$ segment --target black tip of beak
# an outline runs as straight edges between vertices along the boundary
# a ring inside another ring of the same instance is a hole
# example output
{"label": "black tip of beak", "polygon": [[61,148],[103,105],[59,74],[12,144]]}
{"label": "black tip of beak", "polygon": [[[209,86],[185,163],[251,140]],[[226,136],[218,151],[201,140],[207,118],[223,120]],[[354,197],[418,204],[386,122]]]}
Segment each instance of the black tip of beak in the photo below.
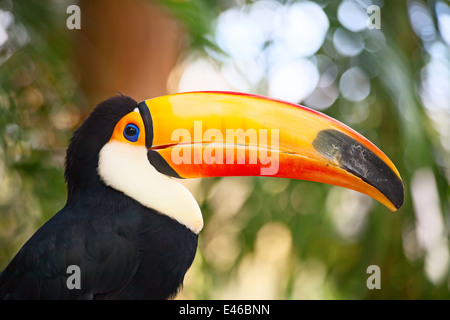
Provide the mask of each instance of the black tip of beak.
{"label": "black tip of beak", "polygon": [[365,146],[351,137],[337,130],[328,129],[320,131],[313,143],[314,148],[330,161],[337,163],[342,168],[360,178],[365,182],[377,189],[387,197],[397,209],[402,206],[404,199],[404,190],[402,181],[394,171],[382,160],[374,153]]}

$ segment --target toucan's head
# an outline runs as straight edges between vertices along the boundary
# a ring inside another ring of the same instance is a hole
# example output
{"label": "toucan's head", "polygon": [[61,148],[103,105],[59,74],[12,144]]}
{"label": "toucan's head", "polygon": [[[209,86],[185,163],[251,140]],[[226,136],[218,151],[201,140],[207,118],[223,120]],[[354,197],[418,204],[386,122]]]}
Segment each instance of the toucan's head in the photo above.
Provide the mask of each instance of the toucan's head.
{"label": "toucan's head", "polygon": [[198,234],[203,226],[202,215],[196,202],[188,190],[174,178],[185,178],[231,176],[269,176],[309,180],[341,186],[367,194],[394,211],[402,205],[404,194],[402,180],[396,168],[383,152],[358,133],[341,123],[323,114],[301,106],[259,96],[226,92],[191,92],[158,97],[138,103],[129,97],[118,96],[101,103],[75,132],[67,153],[66,174],[70,196],[80,190],[88,191],[98,183],[114,188],[142,204],[176,220]]}

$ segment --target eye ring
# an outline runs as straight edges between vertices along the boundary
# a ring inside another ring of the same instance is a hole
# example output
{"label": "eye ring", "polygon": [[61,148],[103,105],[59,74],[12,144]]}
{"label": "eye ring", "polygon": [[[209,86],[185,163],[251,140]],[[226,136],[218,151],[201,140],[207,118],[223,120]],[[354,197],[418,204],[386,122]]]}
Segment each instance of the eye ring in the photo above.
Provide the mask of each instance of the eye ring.
{"label": "eye ring", "polygon": [[135,142],[137,141],[139,137],[140,131],[138,126],[132,123],[128,124],[127,124],[124,129],[123,134],[126,139],[131,142]]}

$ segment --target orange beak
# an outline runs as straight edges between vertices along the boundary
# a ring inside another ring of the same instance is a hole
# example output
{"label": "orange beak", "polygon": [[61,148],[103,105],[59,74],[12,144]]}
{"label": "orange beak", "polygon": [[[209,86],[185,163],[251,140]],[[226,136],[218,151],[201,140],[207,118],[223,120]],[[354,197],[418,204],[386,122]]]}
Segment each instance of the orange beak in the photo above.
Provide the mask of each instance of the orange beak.
{"label": "orange beak", "polygon": [[363,136],[336,120],[316,111],[297,105],[259,96],[226,92],[189,92],[159,97],[143,101],[139,105],[139,109],[151,115],[144,118],[148,133],[146,142],[150,162],[160,172],[174,177],[187,178],[229,176],[269,176],[316,181],[352,189],[368,195],[382,203],[394,212],[403,204],[404,192],[402,180],[395,166],[385,154]]}

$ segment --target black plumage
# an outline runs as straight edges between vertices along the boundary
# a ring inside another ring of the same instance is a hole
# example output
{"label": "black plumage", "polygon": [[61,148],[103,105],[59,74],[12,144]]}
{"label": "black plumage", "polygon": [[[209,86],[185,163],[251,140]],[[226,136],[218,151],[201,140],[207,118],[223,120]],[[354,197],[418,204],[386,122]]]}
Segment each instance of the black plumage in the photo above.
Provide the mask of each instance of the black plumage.
{"label": "black plumage", "polygon": [[[30,238],[0,275],[0,298],[7,299],[164,299],[173,297],[182,284],[186,272],[194,258],[197,245],[197,235],[180,223],[139,203],[126,195],[104,184],[98,175],[97,169],[100,150],[109,140],[116,124],[120,119],[137,107],[137,102],[128,97],[118,96],[99,104],[74,134],[67,151],[65,175],[68,188],[68,198],[65,207],[55,215]],[[81,289],[69,289],[66,282],[70,275],[66,268],[71,265],[79,266],[81,273]]]}

